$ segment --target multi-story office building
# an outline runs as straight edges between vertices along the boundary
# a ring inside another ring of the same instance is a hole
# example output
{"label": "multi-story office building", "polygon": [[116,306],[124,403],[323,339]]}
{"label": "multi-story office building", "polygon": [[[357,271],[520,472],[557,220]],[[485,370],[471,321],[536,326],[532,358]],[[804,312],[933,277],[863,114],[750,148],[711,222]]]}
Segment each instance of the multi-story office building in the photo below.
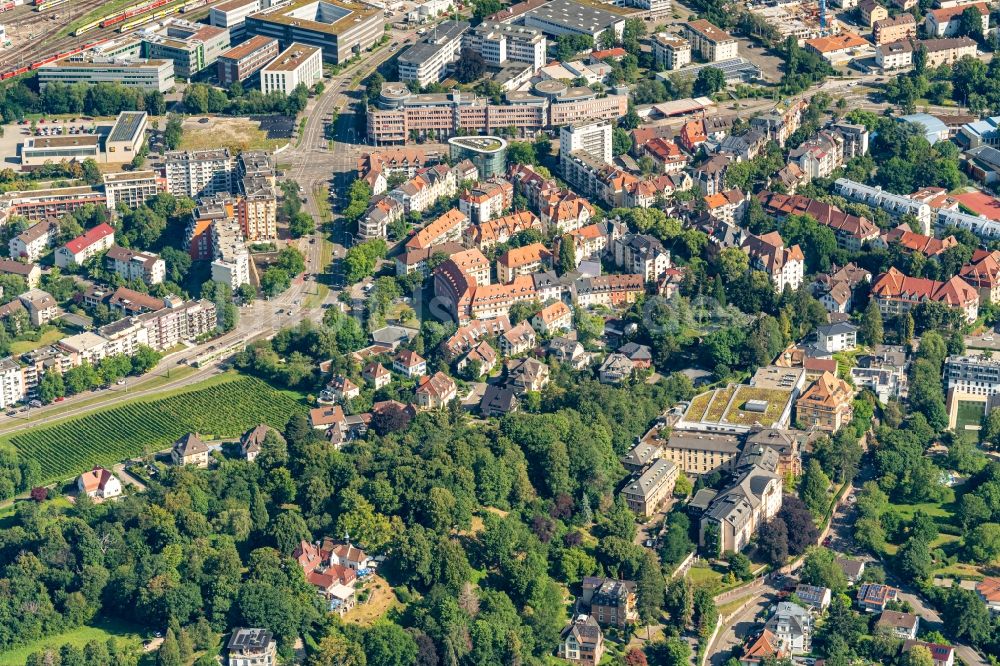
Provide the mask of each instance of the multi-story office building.
{"label": "multi-story office building", "polygon": [[736,39],[707,20],[699,19],[683,24],[685,37],[690,41],[693,51],[699,54],[701,58],[709,62],[715,62],[738,58],[738,43]]}
{"label": "multi-story office building", "polygon": [[165,263],[157,254],[145,251],[138,251],[118,246],[110,247],[105,257],[106,267],[127,281],[139,279],[150,285],[162,283],[165,278]]}
{"label": "multi-story office building", "polygon": [[213,26],[227,29],[230,33],[232,42],[237,43],[244,39],[246,34],[245,19],[249,16],[256,13],[271,5],[271,0],[229,0],[210,8],[209,23]]}
{"label": "multi-story office building", "polygon": [[230,35],[228,29],[191,22],[175,18],[166,20],[161,28],[152,32],[143,33],[143,45],[144,55],[149,58],[171,60],[174,64],[175,76],[185,79],[189,79],[206,68],[214,65],[219,55],[230,48]]}
{"label": "multi-story office building", "polygon": [[482,179],[501,176],[505,173],[507,142],[500,137],[488,136],[466,136],[464,137],[453,137],[448,140],[450,157],[454,164],[467,159],[475,165]]}
{"label": "multi-story office building", "polygon": [[463,45],[463,36],[470,27],[469,22],[448,20],[432,28],[429,34],[402,53],[398,59],[398,68],[400,79],[405,82],[415,82],[422,87],[443,80],[449,72],[452,64],[458,60]]}
{"label": "multi-story office building", "polygon": [[495,67],[502,67],[510,61],[523,62],[531,65],[532,71],[536,71],[545,65],[547,43],[544,33],[540,30],[524,26],[513,25],[491,21],[485,21],[465,34],[463,46],[479,53],[487,65]]}
{"label": "multi-story office building", "polygon": [[163,182],[156,172],[149,170],[103,174],[104,189],[107,207],[112,210],[116,210],[121,206],[130,209],[136,209],[161,191]]}
{"label": "multi-story office building", "polygon": [[88,84],[111,83],[166,93],[175,86],[174,62],[170,60],[122,59],[112,59],[87,55],[79,55],[58,60],[44,65],[37,70],[39,87],[43,89],[50,83],[54,82],[67,84],[84,83]]}
{"label": "multi-story office building", "polygon": [[957,355],[948,357],[945,363],[944,377],[949,391],[954,390],[971,395],[990,396],[1000,395],[1000,359],[979,355]]}
{"label": "multi-story office building", "polygon": [[350,0],[290,0],[273,6],[258,13],[245,17],[246,32],[251,35],[261,35],[277,38],[283,47],[298,43],[321,48],[323,60],[334,64],[344,62],[356,54],[374,45],[384,34],[383,28],[385,21],[382,8]]}
{"label": "multi-story office building", "polygon": [[658,66],[670,71],[677,70],[691,63],[692,47],[689,41],[678,36],[665,33],[658,33],[651,39],[654,59]]}
{"label": "multi-story office building", "polygon": [[322,79],[322,50],[316,47],[298,43],[293,43],[272,61],[260,70],[261,89],[264,94],[279,92],[285,95],[290,95],[298,85],[302,84],[310,88]]}
{"label": "multi-story office building", "polygon": [[234,83],[246,81],[256,74],[266,65],[276,58],[279,53],[279,45],[276,39],[257,35],[220,55],[217,61],[217,74],[220,85],[228,87]]}
{"label": "multi-story office building", "polygon": [[196,151],[174,151],[166,153],[164,160],[164,168],[168,192],[176,196],[187,196],[195,199],[220,193],[229,194],[232,190],[232,158],[228,148],[214,150]]}

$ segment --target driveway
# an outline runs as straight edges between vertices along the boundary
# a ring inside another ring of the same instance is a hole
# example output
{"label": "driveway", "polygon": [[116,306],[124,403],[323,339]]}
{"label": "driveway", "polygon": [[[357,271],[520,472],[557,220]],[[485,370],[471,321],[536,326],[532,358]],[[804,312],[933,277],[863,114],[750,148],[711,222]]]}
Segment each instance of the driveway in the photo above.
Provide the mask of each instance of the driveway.
{"label": "driveway", "polygon": [[741,646],[759,625],[756,621],[757,616],[768,609],[773,603],[777,591],[766,584],[753,598],[753,602],[743,611],[721,628],[714,642],[709,648],[709,663],[713,666],[723,666],[733,650]]}

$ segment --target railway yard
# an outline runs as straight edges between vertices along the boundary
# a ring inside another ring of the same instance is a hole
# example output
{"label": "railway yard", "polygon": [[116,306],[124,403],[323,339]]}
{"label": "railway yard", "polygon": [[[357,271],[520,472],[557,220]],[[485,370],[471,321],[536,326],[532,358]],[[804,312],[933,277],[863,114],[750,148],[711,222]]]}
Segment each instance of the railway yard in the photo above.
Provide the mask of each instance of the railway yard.
{"label": "railway yard", "polygon": [[0,3],[0,22],[6,30],[8,45],[0,51],[0,80],[5,80],[35,69],[44,64],[140,29],[168,16],[190,14],[195,18],[205,13],[215,2],[208,0],[137,0],[125,3],[102,0],[7,0]]}

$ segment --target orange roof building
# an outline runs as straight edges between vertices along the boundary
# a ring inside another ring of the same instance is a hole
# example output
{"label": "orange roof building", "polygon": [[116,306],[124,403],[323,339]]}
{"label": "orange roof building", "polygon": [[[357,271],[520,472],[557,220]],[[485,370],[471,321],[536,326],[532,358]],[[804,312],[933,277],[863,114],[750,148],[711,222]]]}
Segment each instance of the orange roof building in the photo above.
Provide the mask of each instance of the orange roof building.
{"label": "orange roof building", "polygon": [[541,243],[536,242],[525,246],[509,250],[497,259],[497,276],[499,281],[503,283],[510,283],[517,275],[528,275],[538,271],[544,266],[551,265],[552,253]]}
{"label": "orange roof building", "polygon": [[829,372],[825,372],[806,389],[796,403],[796,420],[805,428],[835,432],[850,422],[853,415],[853,390],[848,383]]}
{"label": "orange roof building", "polygon": [[458,209],[451,209],[419,230],[406,244],[407,250],[416,250],[423,249],[449,242],[460,242],[463,233],[470,223],[469,218]]}
{"label": "orange roof building", "polygon": [[875,298],[883,315],[895,315],[906,312],[920,303],[926,301],[942,302],[950,307],[961,310],[967,322],[973,322],[977,318],[980,299],[978,290],[957,275],[945,282],[907,276],[894,267],[890,267],[888,271],[879,276],[871,286],[871,296]]}

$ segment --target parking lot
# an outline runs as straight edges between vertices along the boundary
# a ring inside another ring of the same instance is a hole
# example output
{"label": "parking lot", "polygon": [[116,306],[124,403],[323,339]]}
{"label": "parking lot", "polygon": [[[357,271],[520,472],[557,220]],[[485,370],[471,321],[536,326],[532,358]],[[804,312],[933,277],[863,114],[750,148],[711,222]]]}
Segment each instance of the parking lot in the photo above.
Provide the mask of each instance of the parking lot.
{"label": "parking lot", "polygon": [[113,119],[101,120],[80,116],[82,117],[59,119],[45,118],[43,123],[41,119],[36,122],[34,132],[30,121],[25,121],[3,125],[3,134],[0,138],[0,152],[5,166],[16,169],[20,167],[19,145],[32,137],[44,137],[66,135],[80,135],[109,130],[113,123]]}

